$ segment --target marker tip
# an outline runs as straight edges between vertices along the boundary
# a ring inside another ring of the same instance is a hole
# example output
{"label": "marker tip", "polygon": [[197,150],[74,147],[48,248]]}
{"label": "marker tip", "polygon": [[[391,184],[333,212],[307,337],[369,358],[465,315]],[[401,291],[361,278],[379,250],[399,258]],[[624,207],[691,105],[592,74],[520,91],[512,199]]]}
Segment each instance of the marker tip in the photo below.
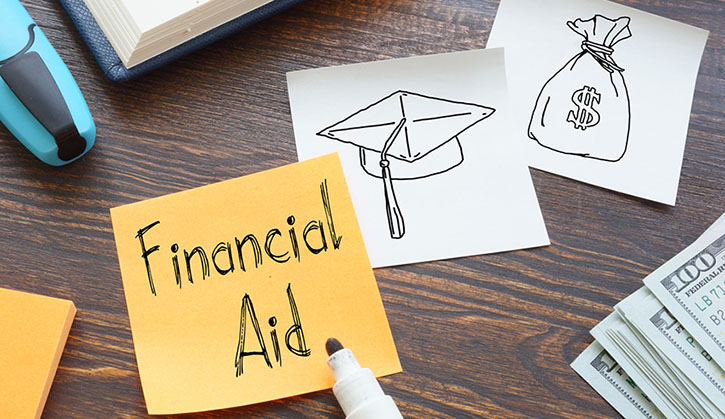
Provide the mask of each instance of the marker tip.
{"label": "marker tip", "polygon": [[344,348],[342,344],[335,338],[330,338],[326,341],[325,348],[328,355],[331,355]]}

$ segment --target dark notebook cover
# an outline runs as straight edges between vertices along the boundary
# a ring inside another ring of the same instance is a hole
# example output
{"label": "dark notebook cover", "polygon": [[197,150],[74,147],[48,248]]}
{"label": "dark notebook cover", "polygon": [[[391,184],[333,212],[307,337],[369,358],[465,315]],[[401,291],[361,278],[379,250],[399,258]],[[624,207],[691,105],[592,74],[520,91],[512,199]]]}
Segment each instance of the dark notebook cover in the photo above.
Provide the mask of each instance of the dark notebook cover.
{"label": "dark notebook cover", "polygon": [[67,12],[107,78],[115,82],[125,82],[149,72],[234,33],[263,19],[280,12],[292,6],[302,0],[275,0],[246,14],[241,16],[148,60],[129,69],[125,68],[121,61],[85,4],[83,0],[59,0]]}

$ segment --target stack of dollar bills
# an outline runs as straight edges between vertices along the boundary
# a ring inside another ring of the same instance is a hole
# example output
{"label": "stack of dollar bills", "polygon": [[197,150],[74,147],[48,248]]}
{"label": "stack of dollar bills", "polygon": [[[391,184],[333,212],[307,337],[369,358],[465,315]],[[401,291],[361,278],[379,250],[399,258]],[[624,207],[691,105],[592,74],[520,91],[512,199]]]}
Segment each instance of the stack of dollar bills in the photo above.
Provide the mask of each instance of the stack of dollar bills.
{"label": "stack of dollar bills", "polygon": [[626,418],[725,418],[725,213],[706,232],[691,245],[645,278],[643,287],[616,305],[615,311],[590,331],[595,341],[572,363],[572,368],[580,375],[619,412]]}

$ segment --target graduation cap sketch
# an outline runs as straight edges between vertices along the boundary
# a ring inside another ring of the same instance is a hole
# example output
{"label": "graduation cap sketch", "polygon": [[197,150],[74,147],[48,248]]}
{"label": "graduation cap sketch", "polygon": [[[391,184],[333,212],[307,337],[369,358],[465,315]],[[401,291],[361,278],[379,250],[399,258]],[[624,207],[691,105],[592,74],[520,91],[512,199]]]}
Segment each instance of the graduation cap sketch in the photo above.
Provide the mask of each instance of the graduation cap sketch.
{"label": "graduation cap sketch", "polygon": [[361,166],[367,174],[383,180],[386,208],[391,238],[396,239],[402,238],[405,233],[404,220],[393,189],[393,180],[403,180],[420,179],[443,173],[461,164],[464,160],[463,151],[458,136],[496,111],[492,108],[472,103],[460,102],[399,90],[375,102],[317,133],[320,136],[358,146]]}

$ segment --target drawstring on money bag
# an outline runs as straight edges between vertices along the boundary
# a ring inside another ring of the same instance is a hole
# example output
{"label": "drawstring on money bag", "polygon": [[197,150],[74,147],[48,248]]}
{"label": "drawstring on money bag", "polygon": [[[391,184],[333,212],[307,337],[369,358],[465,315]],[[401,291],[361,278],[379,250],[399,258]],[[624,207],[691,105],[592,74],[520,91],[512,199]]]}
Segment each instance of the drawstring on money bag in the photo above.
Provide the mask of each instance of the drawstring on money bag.
{"label": "drawstring on money bag", "polygon": [[386,209],[390,232],[392,238],[397,239],[402,238],[405,232],[404,222],[393,188],[391,173],[389,167],[390,163],[386,155],[401,131],[406,122],[406,118],[402,118],[385,143],[380,156],[380,166],[382,170],[382,175],[386,205]]}
{"label": "drawstring on money bag", "polygon": [[615,71],[622,72],[625,70],[615,63],[611,56],[614,51],[613,48],[607,47],[603,45],[586,40],[584,40],[581,45],[582,50],[589,53],[602,67],[610,73]]}

